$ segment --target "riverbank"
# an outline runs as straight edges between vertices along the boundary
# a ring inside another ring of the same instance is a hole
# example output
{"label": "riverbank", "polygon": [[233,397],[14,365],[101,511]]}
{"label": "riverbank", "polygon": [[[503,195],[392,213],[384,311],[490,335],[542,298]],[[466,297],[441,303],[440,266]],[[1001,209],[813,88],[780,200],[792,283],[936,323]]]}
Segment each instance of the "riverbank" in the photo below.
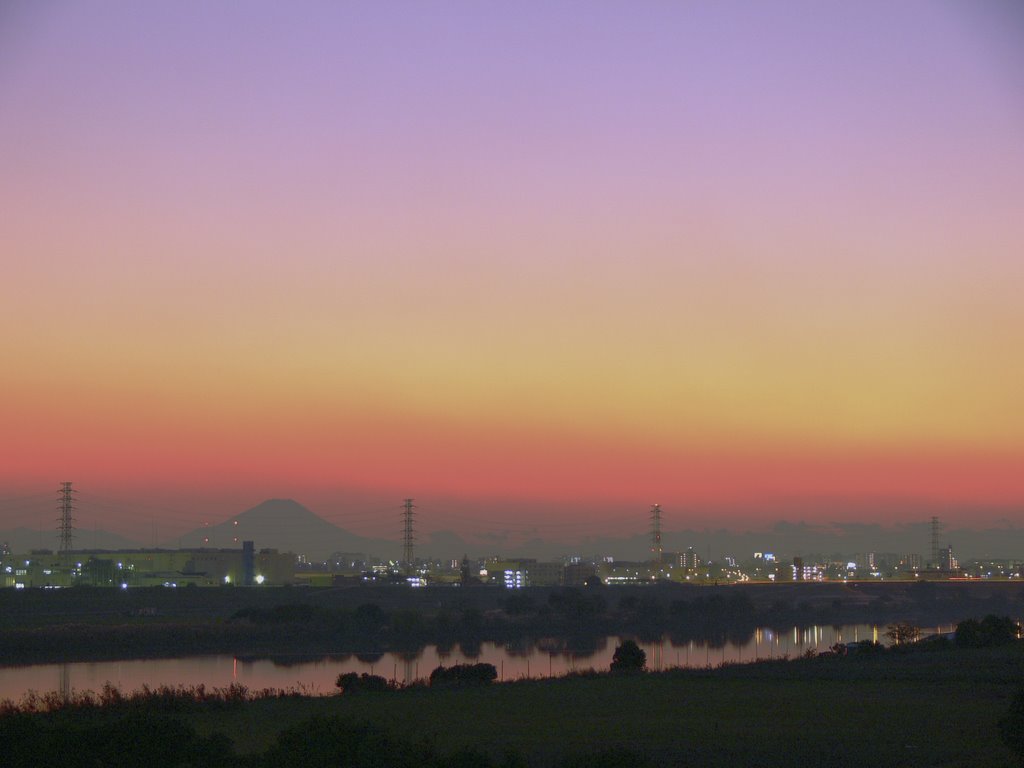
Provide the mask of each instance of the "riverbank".
{"label": "riverbank", "polygon": [[[604,765],[743,766],[1010,766],[1014,759],[999,737],[997,725],[1024,676],[1024,651],[1019,643],[1005,648],[975,649],[940,647],[767,662],[708,670],[619,675],[597,674],[454,689],[411,688],[406,690],[325,697],[268,698],[244,703],[143,710],[146,720],[182,722],[202,738],[226,738],[238,765],[259,765],[289,729],[309,734],[311,718],[340,718],[334,723],[363,723],[397,744],[426,744],[443,756],[473,749],[496,766],[513,754],[519,762],[507,764],[540,768],[579,764],[601,765],[602,758],[626,760]],[[33,716],[58,728],[77,728],[81,723],[106,724],[140,710],[114,708],[98,712],[70,712]]]}
{"label": "riverbank", "polygon": [[584,648],[614,634],[654,638],[668,635],[676,645],[696,641],[717,647],[747,642],[759,626],[786,630],[798,627],[907,622],[928,628],[986,614],[1024,616],[1024,583],[981,583],[740,585],[716,587],[668,585],[587,589],[537,588],[526,589],[357,587],[340,589],[246,588],[106,590],[94,588],[0,591],[0,665],[8,665],[219,654],[259,657],[287,654],[326,655],[341,651],[414,653],[428,645],[471,648],[485,642],[526,644],[545,637],[569,638],[571,647]]}

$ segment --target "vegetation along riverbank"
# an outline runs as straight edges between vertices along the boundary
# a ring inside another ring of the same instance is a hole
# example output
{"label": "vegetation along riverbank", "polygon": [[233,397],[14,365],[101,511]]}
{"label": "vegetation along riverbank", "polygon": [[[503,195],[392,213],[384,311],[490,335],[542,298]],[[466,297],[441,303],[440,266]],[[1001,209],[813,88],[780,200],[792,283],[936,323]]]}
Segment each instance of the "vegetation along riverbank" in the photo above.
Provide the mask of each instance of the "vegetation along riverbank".
{"label": "vegetation along riverbank", "polygon": [[758,626],[786,630],[796,626],[907,622],[921,626],[936,626],[990,613],[1018,617],[1024,615],[1024,584],[1005,583],[831,584],[690,587],[683,585],[574,589],[430,588],[419,590],[390,588],[302,589],[297,588],[145,589],[120,591],[83,588],[60,590],[0,591],[0,665],[224,654],[243,656],[353,652],[415,651],[429,644],[472,648],[483,642],[521,643],[544,637],[572,638],[574,648],[616,634],[653,639],[667,635],[678,644],[693,640],[717,646],[748,641]]}
{"label": "vegetation along riverbank", "polygon": [[6,765],[289,766],[577,766],[776,766],[817,765],[842,766],[1010,766],[1018,759],[1014,752],[1014,699],[1024,678],[1024,646],[1003,631],[1014,623],[992,619],[967,624],[958,643],[938,640],[904,644],[888,650],[872,646],[790,660],[727,666],[711,670],[579,674],[557,679],[495,683],[480,679],[453,685],[458,675],[437,675],[445,684],[376,689],[356,686],[336,696],[312,697],[274,692],[253,696],[239,689],[210,693],[159,691],[129,698],[110,691],[89,701],[22,706],[8,705],[0,718]]}

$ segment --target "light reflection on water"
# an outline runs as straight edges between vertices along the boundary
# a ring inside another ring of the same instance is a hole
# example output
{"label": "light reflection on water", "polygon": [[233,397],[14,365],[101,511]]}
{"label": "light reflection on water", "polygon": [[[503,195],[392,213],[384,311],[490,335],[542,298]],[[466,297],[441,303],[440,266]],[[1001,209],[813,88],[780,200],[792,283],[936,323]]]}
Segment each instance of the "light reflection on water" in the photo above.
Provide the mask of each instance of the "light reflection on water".
{"label": "light reflection on water", "polygon": [[[478,646],[441,648],[433,644],[413,653],[341,653],[323,657],[277,655],[273,658],[237,658],[229,655],[150,660],[130,660],[37,665],[0,668],[0,699],[20,700],[30,689],[39,692],[100,691],[107,682],[125,692],[167,685],[226,687],[235,682],[256,691],[267,688],[296,689],[315,696],[336,693],[335,681],[340,674],[351,672],[377,674],[404,684],[427,678],[436,666],[462,663],[493,663],[501,680],[560,676],[574,671],[607,670],[620,637],[613,636],[590,641],[585,647],[565,639],[540,640],[536,644],[516,643],[506,644],[482,643]],[[822,653],[835,644],[869,640],[885,643],[884,627],[861,625],[796,627],[784,632],[758,627],[745,643],[690,640],[673,643],[668,634],[658,642],[638,642],[647,654],[648,669],[661,670],[677,667],[713,667],[726,663],[742,663],[757,660],[800,656],[811,650]],[[952,627],[936,627],[923,632],[952,631]]]}

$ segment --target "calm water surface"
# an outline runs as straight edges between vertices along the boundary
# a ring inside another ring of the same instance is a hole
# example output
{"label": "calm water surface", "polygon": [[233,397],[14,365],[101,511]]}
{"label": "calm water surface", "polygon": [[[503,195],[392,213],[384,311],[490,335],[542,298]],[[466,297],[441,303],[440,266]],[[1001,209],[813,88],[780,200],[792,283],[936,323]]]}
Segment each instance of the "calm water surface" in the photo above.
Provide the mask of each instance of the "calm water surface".
{"label": "calm water surface", "polygon": [[[482,662],[494,664],[503,680],[557,676],[588,669],[607,670],[620,639],[614,636],[599,639],[589,647],[570,647],[566,640],[548,640],[525,646],[483,643],[479,647],[442,649],[430,644],[417,653],[341,654],[319,658],[279,656],[254,659],[229,656],[197,656],[172,659],[83,662],[0,668],[0,699],[20,700],[28,691],[44,692],[98,691],[108,682],[125,692],[164,685],[223,687],[236,683],[252,689],[276,688],[297,689],[316,696],[336,693],[335,681],[340,674],[350,672],[377,674],[404,684],[426,678],[436,666]],[[765,628],[756,630],[748,643],[719,645],[696,641],[673,644],[667,636],[657,643],[639,643],[646,652],[648,668],[655,670],[683,667],[697,668],[800,655],[810,650],[825,651],[834,644],[870,640],[885,642],[884,627],[869,625],[799,627],[782,633]],[[952,627],[936,627],[923,631],[950,631]]]}

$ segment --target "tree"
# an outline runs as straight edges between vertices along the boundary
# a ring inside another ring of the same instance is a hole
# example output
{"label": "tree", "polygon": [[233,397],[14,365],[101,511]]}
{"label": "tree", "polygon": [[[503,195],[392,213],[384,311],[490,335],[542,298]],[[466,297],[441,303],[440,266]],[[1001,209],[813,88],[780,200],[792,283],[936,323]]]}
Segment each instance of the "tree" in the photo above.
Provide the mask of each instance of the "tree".
{"label": "tree", "polygon": [[1017,640],[1018,632],[1018,626],[1010,617],[989,615],[980,621],[970,619],[960,622],[957,626],[955,640],[957,645],[963,647],[987,647],[1011,644]]}
{"label": "tree", "polygon": [[956,645],[964,647],[981,647],[985,644],[980,622],[975,619],[968,619],[958,623],[956,628],[955,637]]}
{"label": "tree", "polygon": [[382,607],[374,603],[365,603],[358,606],[354,613],[354,617],[359,623],[378,627],[386,622],[386,617]]}
{"label": "tree", "polygon": [[921,632],[920,628],[907,622],[898,622],[889,625],[885,634],[893,645],[901,645],[913,643],[920,639]]}
{"label": "tree", "polygon": [[632,640],[626,640],[616,648],[610,668],[612,672],[623,671],[644,671],[646,664],[646,653]]}
{"label": "tree", "polygon": [[1019,625],[1009,617],[1005,616],[987,615],[981,622],[984,631],[991,645],[1005,645],[1013,643],[1018,639],[1019,631]]}

